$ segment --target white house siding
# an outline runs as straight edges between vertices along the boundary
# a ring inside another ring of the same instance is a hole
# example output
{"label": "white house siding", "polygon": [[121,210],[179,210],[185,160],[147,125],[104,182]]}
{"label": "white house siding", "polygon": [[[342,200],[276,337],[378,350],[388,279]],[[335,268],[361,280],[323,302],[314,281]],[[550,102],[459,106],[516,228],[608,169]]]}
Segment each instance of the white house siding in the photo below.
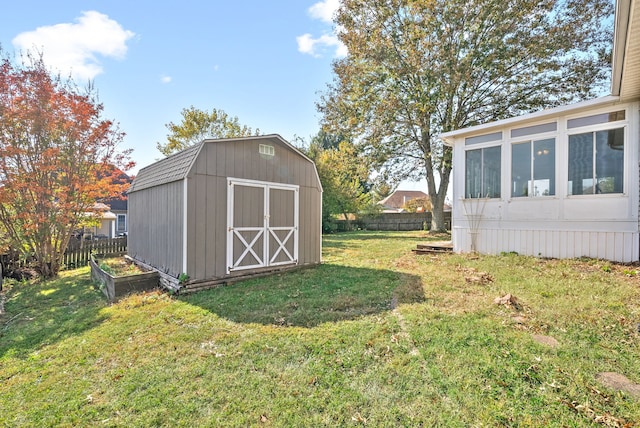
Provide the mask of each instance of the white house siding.
{"label": "white house siding", "polygon": [[[638,102],[620,104],[615,96],[499,122],[442,135],[454,149],[452,237],[455,251],[497,254],[511,251],[528,255],[557,258],[591,257],[623,262],[638,261],[640,257],[639,220],[640,202],[639,157],[640,135],[640,111]],[[625,110],[626,116],[624,121],[615,122],[615,127],[625,127],[623,194],[568,195],[568,135],[603,128],[614,127],[612,123],[567,130],[567,119]],[[557,130],[539,135],[555,139],[555,195],[538,197],[511,197],[511,144],[530,139],[538,139],[538,135],[511,138],[511,130],[557,120]],[[501,198],[483,199],[465,199],[465,150],[496,146],[501,146]],[[502,131],[502,140],[465,146],[465,138],[494,133]]]}

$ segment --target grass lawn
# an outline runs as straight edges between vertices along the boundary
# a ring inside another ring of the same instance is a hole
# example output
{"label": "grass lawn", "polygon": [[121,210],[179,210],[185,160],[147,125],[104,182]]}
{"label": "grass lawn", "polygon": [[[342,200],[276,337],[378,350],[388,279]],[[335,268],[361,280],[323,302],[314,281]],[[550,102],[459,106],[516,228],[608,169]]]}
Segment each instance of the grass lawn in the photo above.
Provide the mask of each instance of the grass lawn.
{"label": "grass lawn", "polygon": [[[33,284],[5,283],[4,313],[0,317],[0,426],[262,426],[266,427],[319,426],[533,426],[632,426],[640,420],[640,398],[602,386],[595,377],[601,372],[617,372],[640,384],[640,276],[636,268],[592,260],[545,260],[515,255],[492,256],[458,255],[414,256],[409,250],[427,239],[422,232],[389,233],[359,232],[324,237],[324,265],[315,268],[238,283],[231,286],[178,297],[156,292],[133,295],[109,306],[91,284],[87,268],[62,273],[58,280]],[[518,299],[517,307],[493,303],[508,292]],[[534,341],[535,335],[551,336],[559,342],[556,347]]]}

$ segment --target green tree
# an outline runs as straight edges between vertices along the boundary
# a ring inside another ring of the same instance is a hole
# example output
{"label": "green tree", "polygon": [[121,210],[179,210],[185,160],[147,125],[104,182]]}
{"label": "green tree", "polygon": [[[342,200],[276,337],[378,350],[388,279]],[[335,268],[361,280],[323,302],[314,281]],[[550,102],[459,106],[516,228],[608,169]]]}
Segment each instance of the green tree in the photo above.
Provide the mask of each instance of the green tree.
{"label": "green tree", "polygon": [[253,130],[249,127],[245,125],[241,125],[237,117],[231,117],[222,110],[213,108],[211,112],[200,110],[192,106],[181,111],[182,121],[178,124],[171,122],[165,125],[169,132],[166,143],[157,142],[157,149],[166,156],[182,150],[207,138],[231,138],[244,137],[254,135],[260,135],[259,129]]}
{"label": "green tree", "polygon": [[444,230],[443,208],[451,170],[451,150],[437,138],[440,133],[592,97],[604,88],[608,75],[610,51],[612,6],[610,0],[412,0],[343,0],[336,16],[339,37],[348,49],[348,56],[333,63],[335,78],[318,103],[326,132],[342,134],[354,141],[369,155],[377,169],[395,178],[426,178],[433,209],[432,231]]}
{"label": "green tree", "polygon": [[6,55],[0,59],[0,221],[4,233],[12,248],[26,256],[34,256],[40,273],[45,278],[56,276],[60,268],[62,257],[72,233],[94,208],[96,201],[121,195],[126,185],[114,181],[113,172],[125,171],[134,165],[129,160],[129,151],[117,152],[117,146],[124,135],[113,122],[102,118],[103,106],[97,102],[92,87],[82,91],[70,80],[51,75],[41,57],[27,55],[24,63],[17,63]]}
{"label": "green tree", "polygon": [[333,136],[320,132],[312,141],[307,151],[310,158],[315,162],[323,188],[323,231],[330,231],[334,230],[334,218],[339,215],[350,224],[350,214],[357,214],[363,211],[369,210],[372,204],[371,197],[367,190],[370,170],[368,160],[359,154],[356,147],[351,143],[345,140],[339,141],[339,137]]}

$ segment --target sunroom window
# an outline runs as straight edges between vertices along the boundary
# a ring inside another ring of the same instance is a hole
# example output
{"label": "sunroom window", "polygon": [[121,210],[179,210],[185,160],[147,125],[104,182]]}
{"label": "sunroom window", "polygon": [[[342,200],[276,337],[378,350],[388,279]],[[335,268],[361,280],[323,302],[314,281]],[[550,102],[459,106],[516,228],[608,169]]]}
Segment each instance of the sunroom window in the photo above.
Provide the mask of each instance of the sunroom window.
{"label": "sunroom window", "polygon": [[534,197],[555,195],[555,138],[550,138],[536,141],[531,141],[514,144],[512,146],[511,197]]}
{"label": "sunroom window", "polygon": [[465,184],[465,198],[499,198],[501,194],[501,146],[490,147],[466,151]]}
{"label": "sunroom window", "polygon": [[624,127],[615,129],[605,130],[569,135],[568,195],[599,194],[623,193],[624,161]]}

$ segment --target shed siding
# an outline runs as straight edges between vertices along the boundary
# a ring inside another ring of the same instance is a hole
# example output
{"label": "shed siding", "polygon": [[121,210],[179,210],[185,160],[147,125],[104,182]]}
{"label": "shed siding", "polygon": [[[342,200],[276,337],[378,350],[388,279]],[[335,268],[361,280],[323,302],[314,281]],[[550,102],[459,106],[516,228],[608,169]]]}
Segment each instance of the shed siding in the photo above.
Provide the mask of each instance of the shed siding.
{"label": "shed siding", "polygon": [[[321,187],[314,164],[277,136],[224,140],[209,140],[141,170],[140,178],[129,195],[129,223],[130,229],[129,252],[132,257],[176,278],[184,272],[194,281],[219,281],[231,276],[247,275],[283,266],[242,270],[227,274],[227,214],[228,178],[297,186],[299,200],[298,265],[317,264],[321,262]],[[263,199],[249,188],[238,192],[234,212],[236,225],[248,225],[265,220]],[[292,200],[290,192],[271,189],[271,227],[289,227],[293,225]],[[273,157],[259,153],[260,143],[275,147]],[[273,263],[287,263],[289,257],[279,252]],[[270,248],[281,249],[276,239],[269,237]],[[294,255],[293,240],[285,243],[287,252]],[[275,231],[283,241],[286,231]],[[242,265],[252,265],[251,259]],[[262,246],[263,240],[256,245]]]}
{"label": "shed siding", "polygon": [[[226,276],[226,267],[227,176],[265,182],[299,185],[299,251],[298,264],[320,263],[321,190],[313,164],[285,146],[279,144],[272,139],[252,139],[245,141],[219,142],[205,144],[192,169],[188,179],[188,273],[191,278],[197,280],[222,278]],[[244,224],[254,222],[263,215],[262,200],[248,190],[235,195],[243,200],[236,201],[235,220]],[[275,155],[270,157],[259,154],[259,144],[274,145]],[[253,270],[243,270],[241,274],[248,274]]]}
{"label": "shed siding", "polygon": [[161,271],[177,277],[182,271],[183,203],[183,181],[177,181],[139,191],[130,193],[128,197],[129,211],[129,229],[128,252],[130,256],[150,265]]}

